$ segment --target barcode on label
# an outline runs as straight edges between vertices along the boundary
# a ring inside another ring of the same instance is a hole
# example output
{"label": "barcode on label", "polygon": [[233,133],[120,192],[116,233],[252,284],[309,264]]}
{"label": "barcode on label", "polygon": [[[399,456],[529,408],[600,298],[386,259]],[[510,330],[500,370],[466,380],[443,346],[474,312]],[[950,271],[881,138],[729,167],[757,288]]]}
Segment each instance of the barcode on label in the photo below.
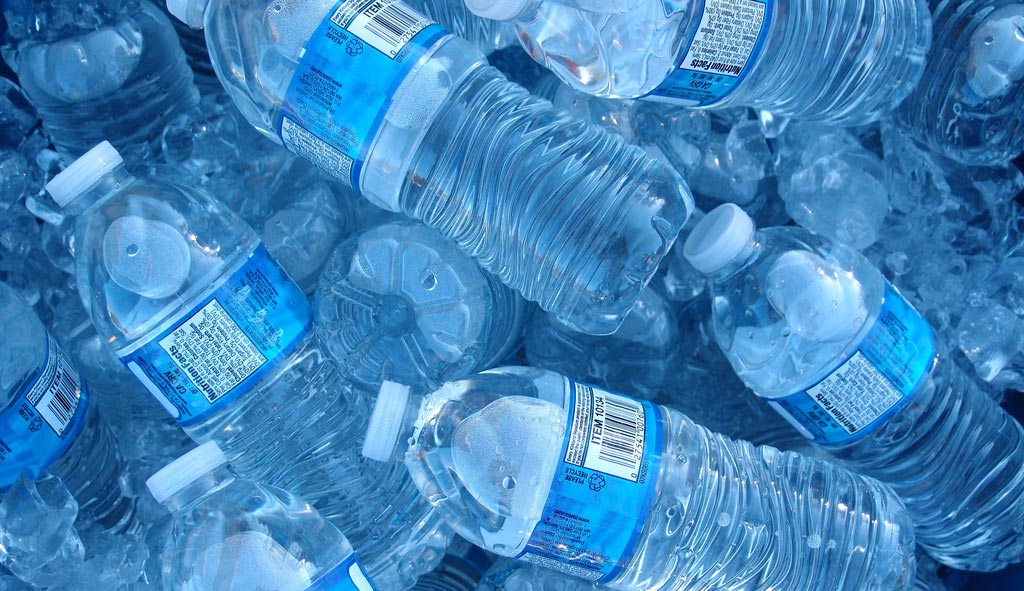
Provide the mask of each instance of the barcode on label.
{"label": "barcode on label", "polygon": [[50,339],[46,364],[40,377],[27,396],[29,401],[57,436],[62,436],[76,414],[80,400],[80,383],[78,375],[54,341]]}
{"label": "barcode on label", "polygon": [[575,400],[570,435],[564,460],[568,463],[634,482],[638,481],[644,453],[646,420],[643,405],[636,401],[585,385],[573,383]]}
{"label": "barcode on label", "polygon": [[366,43],[388,56],[394,58],[416,34],[432,23],[429,19],[398,0],[375,0],[366,6],[355,16],[347,27],[348,31]]}
{"label": "barcode on label", "polygon": [[594,391],[594,414],[588,452],[584,467],[636,482],[639,475],[645,441],[645,418],[642,404],[635,401],[605,392]]}

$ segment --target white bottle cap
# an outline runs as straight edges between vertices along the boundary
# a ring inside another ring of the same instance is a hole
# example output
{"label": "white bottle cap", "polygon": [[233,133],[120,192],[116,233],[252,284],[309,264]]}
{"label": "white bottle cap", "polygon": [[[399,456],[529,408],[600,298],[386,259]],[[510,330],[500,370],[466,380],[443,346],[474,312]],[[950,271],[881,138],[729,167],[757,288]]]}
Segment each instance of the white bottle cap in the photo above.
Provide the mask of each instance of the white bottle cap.
{"label": "white bottle cap", "polygon": [[465,4],[470,11],[478,16],[489,19],[499,21],[505,21],[512,20],[521,14],[532,4],[532,0],[465,0]]}
{"label": "white bottle cap", "polygon": [[396,382],[384,381],[381,386],[367,429],[362,450],[363,456],[376,461],[391,461],[394,452],[397,445],[410,393],[409,387]]}
{"label": "white bottle cap", "polygon": [[176,459],[149,478],[146,482],[147,487],[154,498],[162,504],[169,498],[205,474],[227,463],[227,457],[215,442],[209,441],[195,448]]}
{"label": "white bottle cap", "polygon": [[203,29],[203,17],[206,7],[210,0],[166,0],[166,5],[169,13],[176,18],[194,29]]}
{"label": "white bottle cap", "polygon": [[122,164],[123,159],[116,149],[107,141],[103,141],[84,154],[46,184],[45,189],[61,207],[65,207],[94,185],[102,178]]}
{"label": "white bottle cap", "polygon": [[732,203],[728,203],[718,207],[706,215],[694,228],[685,242],[683,253],[686,259],[700,272],[706,275],[711,275],[725,267],[741,255],[751,242],[755,229],[754,223],[742,208]]}

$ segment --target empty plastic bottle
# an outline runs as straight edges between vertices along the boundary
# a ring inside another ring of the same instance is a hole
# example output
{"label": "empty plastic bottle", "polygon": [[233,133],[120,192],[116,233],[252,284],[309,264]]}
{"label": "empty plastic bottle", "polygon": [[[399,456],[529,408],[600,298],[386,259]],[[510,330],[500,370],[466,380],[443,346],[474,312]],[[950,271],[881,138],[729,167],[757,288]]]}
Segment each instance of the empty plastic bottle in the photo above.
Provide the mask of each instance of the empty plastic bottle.
{"label": "empty plastic bottle", "polygon": [[677,321],[672,309],[654,287],[648,287],[615,333],[606,337],[597,337],[573,331],[542,312],[535,313],[527,326],[525,341],[526,357],[531,365],[565,374],[607,388],[620,391],[628,390],[645,399],[653,399],[668,383],[679,366]]}
{"label": "empty plastic bottle", "polygon": [[387,381],[382,388],[368,428],[363,453],[374,460],[402,458],[420,489],[461,537],[496,554],[518,558],[622,590],[702,589],[877,590],[907,589],[913,580],[915,558],[912,526],[900,499],[886,486],[823,461],[714,435],[676,411],[603,391],[545,370],[507,366],[447,384],[426,397],[411,396],[407,387]]}
{"label": "empty plastic bottle", "polygon": [[110,429],[91,400],[89,391],[74,365],[43,326],[32,309],[6,284],[0,283],[0,430],[0,490],[9,489],[25,471],[37,478],[47,471],[60,477],[76,499],[81,514],[108,529],[121,531],[134,526],[135,502],[123,494],[119,481],[125,470],[125,463]]}
{"label": "empty plastic bottle", "polygon": [[176,459],[147,480],[147,485],[154,498],[173,514],[170,535],[163,552],[162,584],[165,591],[251,591],[264,588],[279,591],[325,591],[343,589],[354,591],[373,591],[375,587],[359,562],[344,534],[326,520],[302,498],[282,489],[239,478],[227,463],[227,458],[215,442],[207,442]]}
{"label": "empty plastic bottle", "polygon": [[385,380],[432,387],[496,365],[519,343],[526,314],[525,302],[513,291],[482,270],[472,258],[459,251],[456,245],[432,229],[415,222],[393,222],[372,228],[337,247],[320,279],[315,308],[319,339],[327,352],[340,364],[347,375],[374,390]]}
{"label": "empty plastic bottle", "polygon": [[567,324],[587,333],[608,334],[615,330],[657,268],[692,209],[692,199],[678,175],[617,138],[557,110],[506,80],[476,49],[397,0],[364,1],[252,0],[167,0],[170,11],[194,27],[204,27],[214,68],[245,117],[259,130],[349,184],[382,209],[402,212],[439,230],[501,280]]}
{"label": "empty plastic bottle", "polygon": [[742,105],[770,111],[775,115],[860,124],[894,108],[911,91],[921,75],[931,38],[930,17],[925,0],[808,0],[800,3],[775,0],[708,0],[699,3],[644,0],[465,0],[470,10],[483,17],[513,22],[528,53],[569,85],[587,93],[615,98],[636,98],[672,102],[686,106],[723,107]]}
{"label": "empty plastic bottle", "polygon": [[370,406],[364,394],[350,390],[338,369],[318,347],[310,304],[248,225],[203,192],[129,175],[116,150],[105,141],[69,166],[46,186],[49,192],[76,221],[76,277],[78,289],[98,331],[129,370],[197,442],[217,441],[242,475],[300,493],[340,529],[352,532],[353,542],[381,588],[395,589],[407,586],[441,559],[448,532],[428,504],[419,499],[412,482],[398,471],[359,461],[359,439]]}
{"label": "empty plastic bottle", "polygon": [[1024,4],[1010,0],[932,0],[935,41],[918,89],[898,110],[896,118],[910,134],[923,140],[931,150],[967,165],[997,165],[1013,159],[1024,150]]}
{"label": "empty plastic bottle", "polygon": [[407,4],[432,20],[440,24],[453,33],[475,45],[482,53],[487,54],[510,46],[517,42],[514,28],[509,24],[479,17],[471,13],[462,0],[407,0]]}
{"label": "empty plastic bottle", "polygon": [[1021,425],[972,384],[947,355],[945,345],[937,340],[931,326],[881,273],[856,251],[795,227],[757,229],[742,209],[730,204],[715,209],[695,227],[683,249],[693,266],[710,277],[714,336],[740,378],[814,443],[859,471],[891,485],[908,505],[919,543],[940,562],[966,570],[995,570],[1024,558],[1024,503],[1024,432]]}
{"label": "empty plastic bottle", "polygon": [[17,74],[23,88],[37,110],[47,132],[57,149],[77,157],[101,141],[108,140],[123,149],[135,144],[158,145],[159,132],[177,114],[198,105],[199,96],[173,27],[162,11],[147,0],[68,2],[61,0],[12,0],[3,4],[12,46],[3,51],[6,61]]}

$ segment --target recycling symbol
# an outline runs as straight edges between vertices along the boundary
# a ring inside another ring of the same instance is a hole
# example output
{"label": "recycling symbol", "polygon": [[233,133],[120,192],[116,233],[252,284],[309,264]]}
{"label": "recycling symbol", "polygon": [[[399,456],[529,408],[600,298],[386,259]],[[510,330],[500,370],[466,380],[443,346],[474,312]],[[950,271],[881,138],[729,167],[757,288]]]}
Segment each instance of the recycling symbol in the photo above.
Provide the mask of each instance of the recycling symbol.
{"label": "recycling symbol", "polygon": [[590,490],[597,492],[604,488],[606,484],[605,479],[600,474],[596,473],[592,473],[588,481],[589,486]]}
{"label": "recycling symbol", "polygon": [[39,415],[35,415],[29,423],[28,427],[31,432],[36,432],[41,428],[43,423],[42,419]]}
{"label": "recycling symbol", "polygon": [[346,45],[346,52],[351,56],[356,56],[360,55],[363,51],[363,45],[361,41],[353,38],[354,39],[350,39]]}

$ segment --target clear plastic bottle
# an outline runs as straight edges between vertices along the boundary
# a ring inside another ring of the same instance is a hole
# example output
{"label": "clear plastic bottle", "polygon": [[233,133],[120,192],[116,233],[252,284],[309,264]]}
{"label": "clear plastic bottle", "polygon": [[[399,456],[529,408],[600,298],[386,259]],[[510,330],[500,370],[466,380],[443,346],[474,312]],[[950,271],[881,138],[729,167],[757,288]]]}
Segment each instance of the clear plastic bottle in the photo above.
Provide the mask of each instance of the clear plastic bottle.
{"label": "clear plastic bottle", "polygon": [[645,290],[618,330],[608,337],[597,337],[573,331],[542,312],[534,314],[527,326],[525,340],[526,358],[532,366],[555,371],[610,389],[620,391],[628,390],[645,399],[654,399],[680,368],[678,349],[679,336],[676,316],[667,302],[652,285]]}
{"label": "clear plastic bottle", "polygon": [[519,343],[526,314],[525,300],[480,268],[472,258],[459,251],[456,245],[434,230],[416,222],[393,222],[374,227],[347,241],[333,253],[321,277],[314,310],[320,339],[325,350],[338,362],[349,377],[374,390],[385,380],[432,387],[496,365]]}
{"label": "clear plastic bottle", "polygon": [[168,539],[163,551],[162,586],[165,591],[251,591],[257,589],[272,589],[276,591],[326,591],[334,589],[348,589],[354,591],[374,591],[374,585],[360,564],[344,534],[326,520],[302,498],[282,489],[239,478],[227,463],[227,458],[215,442],[207,442],[178,458],[148,479],[147,485],[155,499],[173,514]]}
{"label": "clear plastic bottle", "polygon": [[363,451],[370,458],[384,460],[402,458],[420,489],[462,538],[500,555],[518,558],[622,590],[705,589],[907,590],[913,581],[915,560],[912,525],[899,498],[885,485],[826,462],[713,434],[674,410],[637,401],[574,382],[552,371],[506,366],[451,383],[424,397],[410,396],[408,388],[388,381],[382,388],[369,425]]}
{"label": "clear plastic bottle", "polygon": [[319,349],[309,301],[267,251],[253,230],[226,207],[199,191],[129,175],[114,147],[104,142],[70,165],[47,185],[47,190],[76,221],[76,276],[79,292],[98,332],[132,373],[196,442],[217,441],[243,476],[300,493],[339,528],[351,532],[359,553],[382,589],[406,587],[440,560],[449,535],[440,518],[417,494],[413,483],[397,470],[360,461],[358,444],[369,407],[366,395],[350,389],[336,365]]}
{"label": "clear plastic bottle", "polygon": [[512,25],[478,17],[470,12],[462,0],[407,0],[407,4],[460,37],[475,45],[482,53],[487,54],[510,46],[516,43],[516,33]]}
{"label": "clear plastic bottle", "polygon": [[644,98],[689,106],[726,107],[742,105],[771,111],[775,115],[852,124],[874,119],[897,106],[913,89],[922,72],[931,37],[931,23],[926,0],[806,0],[800,3],[781,0],[707,0],[700,2],[649,0],[596,1],[592,0],[465,0],[470,10],[484,17],[514,22],[526,52],[568,84],[586,93],[615,98]]}
{"label": "clear plastic bottle", "polygon": [[582,93],[564,84],[555,75],[547,75],[530,90],[536,95],[551,101],[555,107],[566,110],[575,116],[607,131],[622,136],[624,140],[643,149],[649,156],[664,162],[680,173],[694,191],[692,177],[698,171],[711,128],[711,119],[707,112],[669,104],[646,101],[602,98]]}
{"label": "clear plastic bottle", "polygon": [[175,115],[198,105],[199,95],[173,27],[162,11],[147,0],[68,2],[61,0],[15,0],[3,4],[12,46],[5,49],[4,55],[42,119],[45,130],[58,150],[78,157],[100,141],[109,140],[120,149],[145,144],[156,150],[160,132]]}
{"label": "clear plastic bottle", "polygon": [[604,585],[595,587],[590,583],[584,580],[527,563],[509,559],[500,559],[487,572],[476,587],[476,591],[592,591],[605,589]]}
{"label": "clear plastic bottle", "polygon": [[858,471],[891,485],[903,499],[914,521],[917,540],[938,561],[964,570],[995,570],[1024,559],[1024,503],[1024,432],[1021,425],[970,382],[949,357],[930,326],[868,260],[852,249],[793,226],[757,230],[747,214],[731,203],[709,213],[692,231],[683,250],[693,266],[710,277],[714,336],[741,379],[819,447]]}
{"label": "clear plastic bottle", "polygon": [[214,67],[242,114],[260,131],[350,184],[376,205],[391,211],[400,211],[439,230],[510,287],[583,332],[607,335],[615,330],[657,268],[692,209],[692,198],[678,175],[618,138],[561,112],[506,80],[476,49],[396,0],[369,4],[356,0],[168,0],[169,9],[193,27],[204,27]]}
{"label": "clear plastic bottle", "polygon": [[171,21],[178,36],[180,44],[185,54],[187,62],[193,74],[195,84],[201,95],[206,96],[224,91],[215,73],[207,50],[205,37],[202,32],[191,28],[185,23],[175,18],[166,10],[166,6],[161,2],[156,2],[164,11]]}
{"label": "clear plastic bottle", "polygon": [[[586,581],[520,561],[501,559],[494,564],[481,579],[475,591],[602,591],[606,586],[594,586]],[[952,576],[948,579],[942,578],[934,572],[922,568],[922,561],[932,567],[939,566],[926,554],[918,552],[917,575],[913,587],[913,591],[961,591],[963,587],[963,577]]]}
{"label": "clear plastic bottle", "polygon": [[72,362],[46,330],[32,309],[5,283],[0,283],[0,420],[0,490],[8,489],[25,470],[37,477],[47,470],[60,477],[76,499],[81,515],[112,531],[122,531],[135,527],[135,500],[124,495],[120,481],[125,472],[126,464],[109,427],[93,403],[88,388]]}
{"label": "clear plastic bottle", "polygon": [[479,548],[460,538],[455,538],[442,562],[437,569],[420,578],[411,591],[474,591],[482,578],[494,561],[493,555]]}
{"label": "clear plastic bottle", "polygon": [[934,20],[934,43],[918,90],[903,103],[895,118],[909,134],[921,139],[931,150],[964,164],[976,166],[1002,164],[1014,158],[1024,150],[1024,13],[1024,4],[1013,0],[932,0]]}

